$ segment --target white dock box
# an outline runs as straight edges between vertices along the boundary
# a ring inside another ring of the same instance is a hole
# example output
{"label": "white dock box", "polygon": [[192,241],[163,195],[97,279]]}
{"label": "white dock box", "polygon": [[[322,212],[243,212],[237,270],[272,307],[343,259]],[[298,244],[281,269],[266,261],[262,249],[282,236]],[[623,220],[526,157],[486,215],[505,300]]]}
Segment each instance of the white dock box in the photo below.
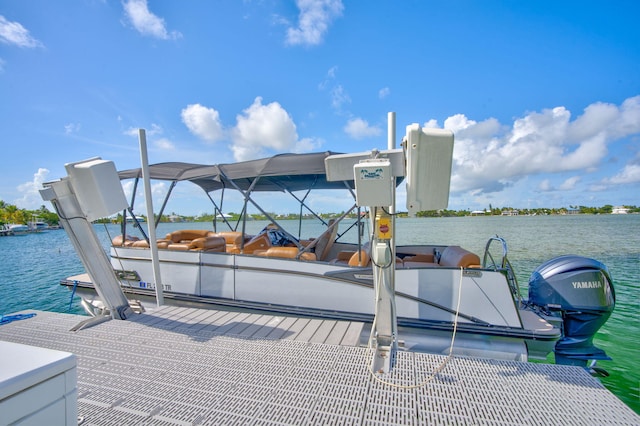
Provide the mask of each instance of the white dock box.
{"label": "white dock box", "polygon": [[0,341],[0,423],[22,425],[78,425],[76,356],[71,353],[7,342]]}

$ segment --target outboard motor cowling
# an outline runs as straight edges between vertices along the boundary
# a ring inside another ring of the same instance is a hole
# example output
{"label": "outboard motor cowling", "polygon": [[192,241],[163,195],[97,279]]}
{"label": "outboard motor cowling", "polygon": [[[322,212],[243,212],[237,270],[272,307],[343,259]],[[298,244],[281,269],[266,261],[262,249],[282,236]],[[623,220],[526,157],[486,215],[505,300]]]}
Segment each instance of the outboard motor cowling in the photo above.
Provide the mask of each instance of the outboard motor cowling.
{"label": "outboard motor cowling", "polygon": [[554,352],[557,364],[565,364],[586,366],[589,360],[610,359],[604,351],[594,346],[592,340],[599,328],[607,321],[615,306],[615,294],[613,284],[606,266],[597,260],[575,255],[567,255],[552,259],[539,266],[532,274],[529,280],[529,303],[537,306],[551,315],[562,316],[563,336],[556,344]]}

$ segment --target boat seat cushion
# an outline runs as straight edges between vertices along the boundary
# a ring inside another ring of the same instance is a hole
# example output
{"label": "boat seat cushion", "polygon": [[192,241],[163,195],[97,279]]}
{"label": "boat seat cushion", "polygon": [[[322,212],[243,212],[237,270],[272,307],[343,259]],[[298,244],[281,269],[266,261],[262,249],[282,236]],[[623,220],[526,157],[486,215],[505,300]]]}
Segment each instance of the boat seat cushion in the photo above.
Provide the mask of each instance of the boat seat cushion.
{"label": "boat seat cushion", "polygon": [[197,238],[187,242],[177,243],[170,243],[167,248],[171,250],[186,251],[207,251],[224,252],[226,247],[225,239],[221,237],[211,236],[207,237]]}
{"label": "boat seat cushion", "polygon": [[214,235],[217,236],[224,238],[227,245],[241,246],[242,240],[243,240],[242,233],[237,231],[222,231],[224,232],[219,232]]}
{"label": "boat seat cushion", "polygon": [[335,264],[342,264],[347,265],[353,267],[365,267],[369,265],[371,260],[369,252],[370,248],[370,242],[366,242],[366,243],[362,245],[362,249],[359,251],[352,251],[344,250],[337,253],[337,257],[329,262]]}
{"label": "boat seat cushion", "polygon": [[440,266],[457,267],[462,267],[466,268],[473,267],[480,267],[481,264],[479,256],[459,246],[448,246],[443,251],[440,257],[439,264]]}
{"label": "boat seat cushion", "polygon": [[[143,239],[136,241],[130,246],[137,248],[149,248],[149,245],[147,241]],[[157,243],[157,247],[160,249],[166,249],[171,242],[172,241],[164,240],[158,240]]]}
{"label": "boat seat cushion", "polygon": [[253,238],[248,242],[244,246],[244,251],[243,249],[244,254],[251,254],[257,250],[268,250],[271,246],[270,240],[267,234],[259,234]]}
{"label": "boat seat cushion", "polygon": [[123,235],[118,235],[112,239],[112,245],[117,247],[119,246],[123,246],[127,247],[132,246],[135,242],[139,241],[139,238],[134,236],[126,235],[123,239]]}
{"label": "boat seat cushion", "polygon": [[[255,254],[265,257],[273,257],[295,259],[297,258],[299,251],[297,247],[270,247],[269,249],[256,251]],[[317,256],[313,253],[305,252],[300,255],[300,260],[315,261]]]}
{"label": "boat seat cushion", "polygon": [[178,230],[167,234],[165,238],[173,243],[184,243],[189,242],[195,239],[212,236],[216,236],[213,231],[205,230]]}
{"label": "boat seat cushion", "polygon": [[352,267],[365,267],[369,265],[371,259],[369,254],[367,250],[361,249],[360,251],[352,254],[348,261],[348,265]]}

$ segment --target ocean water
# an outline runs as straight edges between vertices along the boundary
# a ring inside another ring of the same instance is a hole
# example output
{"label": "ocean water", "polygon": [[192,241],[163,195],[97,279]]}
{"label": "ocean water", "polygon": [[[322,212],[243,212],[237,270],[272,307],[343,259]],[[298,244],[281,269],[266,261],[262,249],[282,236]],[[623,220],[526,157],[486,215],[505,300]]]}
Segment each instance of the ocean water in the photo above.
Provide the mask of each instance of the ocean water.
{"label": "ocean water", "polygon": [[[612,361],[600,361],[599,365],[609,372],[611,376],[601,379],[604,385],[634,410],[640,413],[640,326],[640,215],[577,215],[569,216],[470,217],[454,218],[406,218],[396,220],[396,244],[427,243],[461,245],[482,257],[488,238],[497,234],[506,239],[509,250],[509,258],[516,272],[523,295],[527,294],[527,285],[530,274],[540,264],[558,255],[575,254],[594,258],[607,265],[614,281],[616,296],[616,307],[611,317],[594,339],[594,343],[612,357]],[[0,237],[0,314],[7,314],[27,309],[84,314],[77,297],[72,298],[69,291],[58,285],[60,278],[85,272],[64,230],[52,230],[42,233],[11,237]],[[117,225],[94,225],[106,251],[111,237],[120,233]],[[189,224],[159,224],[158,236],[175,229],[186,228],[211,228],[209,223]],[[303,237],[317,235],[322,228],[313,223],[306,221],[301,232]],[[265,221],[247,222],[247,232],[256,233],[266,225]],[[348,239],[355,240],[357,234],[351,233]],[[290,228],[297,231],[297,222]],[[134,229],[128,233],[136,234]]]}

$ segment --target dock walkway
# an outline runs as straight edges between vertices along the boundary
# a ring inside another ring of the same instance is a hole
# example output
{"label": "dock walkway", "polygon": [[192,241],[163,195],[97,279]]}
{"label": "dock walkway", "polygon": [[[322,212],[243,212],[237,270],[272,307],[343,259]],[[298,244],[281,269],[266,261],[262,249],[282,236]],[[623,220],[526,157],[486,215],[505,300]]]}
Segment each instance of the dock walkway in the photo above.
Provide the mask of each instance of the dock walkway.
{"label": "dock walkway", "polygon": [[639,425],[640,417],[581,368],[553,365],[454,357],[434,379],[423,384],[445,359],[442,355],[399,352],[393,371],[383,379],[392,385],[375,380],[369,370],[373,351],[359,345],[362,324],[292,318],[187,308],[163,307],[123,321],[112,320],[76,332],[68,331],[86,317],[75,315],[36,311],[37,316],[0,326],[0,340],[71,352],[78,356],[78,410],[83,425],[224,425],[229,424],[288,425],[416,425],[420,424],[563,425]]}

